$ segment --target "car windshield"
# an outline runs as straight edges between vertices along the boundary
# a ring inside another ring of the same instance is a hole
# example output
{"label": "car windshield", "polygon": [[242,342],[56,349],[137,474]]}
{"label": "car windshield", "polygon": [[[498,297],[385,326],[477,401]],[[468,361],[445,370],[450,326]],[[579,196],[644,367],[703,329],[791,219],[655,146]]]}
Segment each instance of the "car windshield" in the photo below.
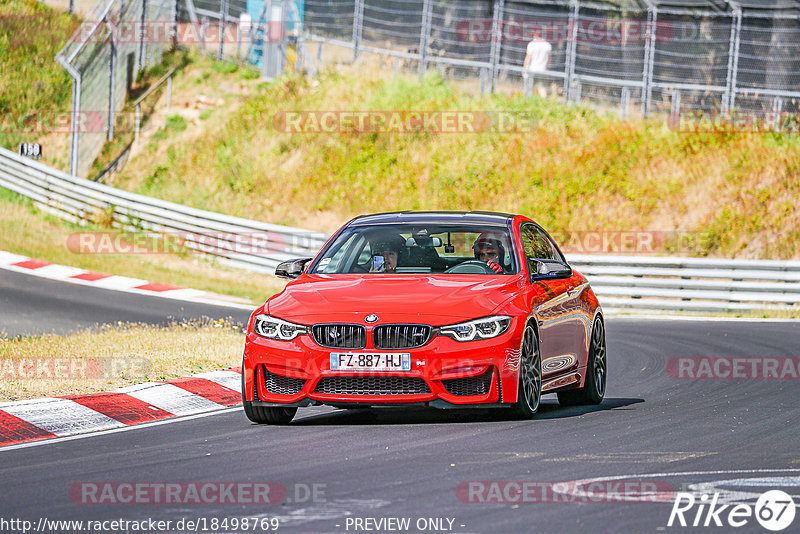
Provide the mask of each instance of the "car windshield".
{"label": "car windshield", "polygon": [[500,275],[518,273],[518,268],[512,240],[507,227],[499,226],[456,224],[398,224],[377,226],[357,225],[345,229],[326,249],[311,272],[315,274],[378,273],[410,274],[431,273]]}

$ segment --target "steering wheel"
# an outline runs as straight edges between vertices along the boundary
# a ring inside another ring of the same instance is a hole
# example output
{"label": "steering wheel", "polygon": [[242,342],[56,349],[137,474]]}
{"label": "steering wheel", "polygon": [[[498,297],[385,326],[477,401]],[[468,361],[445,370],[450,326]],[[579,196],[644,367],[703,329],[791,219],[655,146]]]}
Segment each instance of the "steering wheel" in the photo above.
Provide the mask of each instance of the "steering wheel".
{"label": "steering wheel", "polygon": [[490,268],[486,262],[478,260],[467,260],[448,269],[443,274],[498,274]]}

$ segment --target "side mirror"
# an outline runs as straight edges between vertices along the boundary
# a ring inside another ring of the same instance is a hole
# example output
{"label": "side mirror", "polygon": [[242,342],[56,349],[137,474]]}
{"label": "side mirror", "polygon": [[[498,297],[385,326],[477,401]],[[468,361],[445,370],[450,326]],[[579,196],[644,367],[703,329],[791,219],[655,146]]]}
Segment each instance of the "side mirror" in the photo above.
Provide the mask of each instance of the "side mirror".
{"label": "side mirror", "polygon": [[276,268],[275,275],[280,278],[287,279],[294,279],[300,276],[303,272],[306,266],[313,258],[302,258],[300,259],[295,259],[286,261],[279,264]]}
{"label": "side mirror", "polygon": [[529,260],[531,281],[542,279],[562,279],[571,277],[573,272],[570,266],[564,263],[554,260]]}

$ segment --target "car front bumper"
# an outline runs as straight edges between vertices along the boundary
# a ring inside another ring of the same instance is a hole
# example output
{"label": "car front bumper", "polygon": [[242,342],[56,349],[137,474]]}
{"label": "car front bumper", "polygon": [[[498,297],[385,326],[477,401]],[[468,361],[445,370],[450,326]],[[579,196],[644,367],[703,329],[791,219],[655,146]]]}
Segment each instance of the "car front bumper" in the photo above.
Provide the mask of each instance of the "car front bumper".
{"label": "car front bumper", "polygon": [[[244,391],[246,399],[260,405],[301,406],[315,403],[339,405],[359,405],[426,404],[442,408],[472,405],[490,405],[515,402],[520,358],[521,333],[513,323],[507,332],[493,339],[464,342],[459,342],[444,336],[436,336],[422,347],[410,349],[381,350],[368,346],[363,349],[333,349],[320,346],[308,335],[299,336],[291,341],[276,341],[248,332],[245,346],[243,372],[245,384]],[[411,359],[411,371],[331,371],[330,356],[332,352],[371,353],[408,353]]]}

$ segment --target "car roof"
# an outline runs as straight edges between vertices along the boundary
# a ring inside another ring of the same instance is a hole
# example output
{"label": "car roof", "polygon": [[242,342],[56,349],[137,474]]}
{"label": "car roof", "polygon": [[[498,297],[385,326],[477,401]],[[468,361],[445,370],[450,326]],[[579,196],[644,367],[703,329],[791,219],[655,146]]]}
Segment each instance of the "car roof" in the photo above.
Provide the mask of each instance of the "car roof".
{"label": "car roof", "polygon": [[497,225],[506,225],[516,215],[506,213],[483,211],[397,211],[358,216],[349,224],[353,226],[408,223],[420,223],[424,224],[441,223],[490,224]]}

